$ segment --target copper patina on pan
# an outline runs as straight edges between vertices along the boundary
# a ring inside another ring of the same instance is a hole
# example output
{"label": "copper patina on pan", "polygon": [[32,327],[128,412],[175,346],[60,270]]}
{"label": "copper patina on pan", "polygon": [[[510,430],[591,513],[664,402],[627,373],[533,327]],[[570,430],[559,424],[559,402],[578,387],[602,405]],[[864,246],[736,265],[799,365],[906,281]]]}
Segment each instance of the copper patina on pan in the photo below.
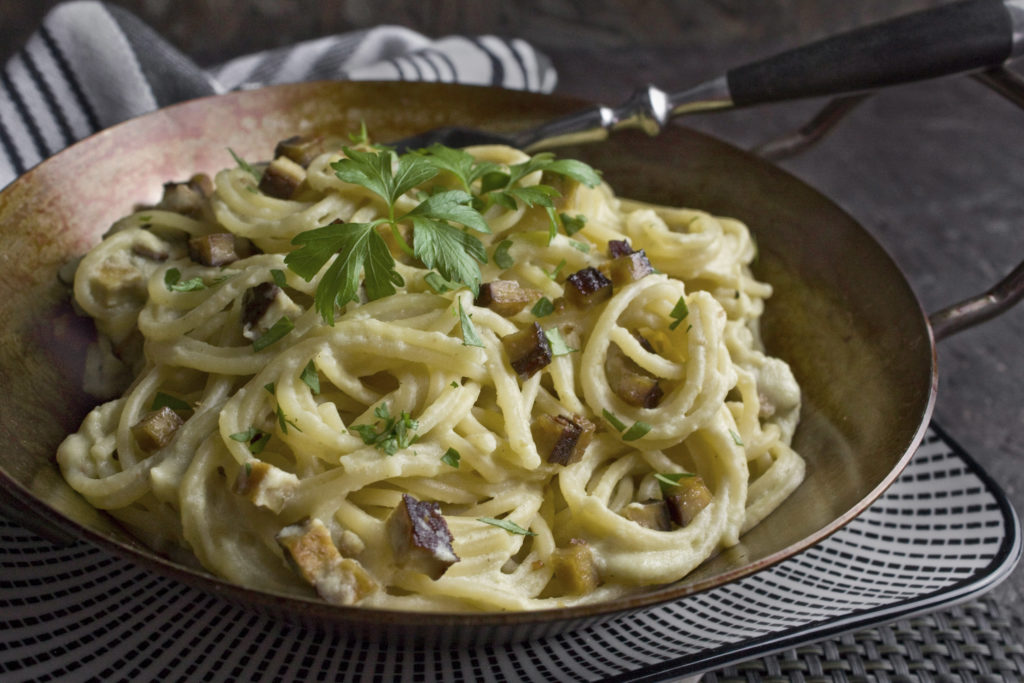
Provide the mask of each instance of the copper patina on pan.
{"label": "copper patina on pan", "polygon": [[934,341],[927,317],[894,262],[864,229],[828,199],[782,170],[715,139],[675,126],[655,138],[623,133],[602,144],[558,150],[559,156],[579,157],[601,170],[620,196],[703,209],[747,222],[760,248],[755,273],[776,288],[762,324],[768,350],[791,364],[804,392],[803,417],[793,445],[808,461],[807,481],[774,513],[743,537],[741,543],[705,563],[681,582],[611,602],[542,612],[466,614],[413,613],[346,607],[244,589],[152,553],[85,502],[63,482],[53,457],[57,446],[95,403],[81,388],[85,348],[94,335],[91,323],[74,313],[56,272],[95,243],[111,224],[137,204],[158,201],[163,182],[230,166],[227,147],[252,160],[268,157],[278,139],[309,132],[347,134],[365,121],[376,140],[396,139],[428,128],[457,124],[510,132],[575,110],[585,104],[576,100],[490,89],[434,84],[317,83],[280,86],[192,101],[105,130],[36,167],[0,193],[0,387],[0,477],[6,514],[54,540],[83,538],[140,565],[281,618],[364,637],[413,638],[441,643],[496,642],[545,636],[718,586],[769,566],[825,538],[859,513],[895,479],[917,446],[930,417],[936,389]]}

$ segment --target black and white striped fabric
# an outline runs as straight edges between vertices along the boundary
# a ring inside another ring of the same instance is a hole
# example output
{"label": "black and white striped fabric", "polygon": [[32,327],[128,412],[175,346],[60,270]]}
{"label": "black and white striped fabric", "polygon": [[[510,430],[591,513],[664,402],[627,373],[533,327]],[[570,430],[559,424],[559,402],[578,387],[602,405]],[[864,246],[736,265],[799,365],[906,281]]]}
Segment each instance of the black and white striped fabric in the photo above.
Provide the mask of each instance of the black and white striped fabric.
{"label": "black and white striped fabric", "polygon": [[131,13],[121,7],[91,0],[80,0],[59,5],[46,16],[41,26],[0,71],[0,187],[70,144],[108,126],[176,102],[237,89],[282,83],[316,80],[419,80],[495,86],[550,93],[556,85],[556,73],[547,57],[522,40],[485,36],[452,36],[434,39],[400,26],[384,26],[307,41],[288,47],[247,55],[207,69],[198,66]]}

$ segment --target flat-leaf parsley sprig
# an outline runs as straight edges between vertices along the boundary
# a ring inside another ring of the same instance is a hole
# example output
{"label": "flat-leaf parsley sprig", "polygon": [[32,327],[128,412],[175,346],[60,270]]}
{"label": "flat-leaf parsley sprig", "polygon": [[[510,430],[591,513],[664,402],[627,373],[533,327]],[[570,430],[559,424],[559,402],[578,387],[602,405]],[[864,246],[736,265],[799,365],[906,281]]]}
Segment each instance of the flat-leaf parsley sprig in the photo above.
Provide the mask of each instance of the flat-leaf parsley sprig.
{"label": "flat-leaf parsley sprig", "polygon": [[[387,226],[399,247],[450,282],[466,286],[476,295],[481,282],[480,264],[488,263],[486,248],[475,234],[491,232],[482,212],[495,203],[508,206],[520,201],[527,205],[554,206],[551,198],[559,193],[553,187],[537,185],[525,188],[516,185],[526,176],[538,170],[560,174],[592,186],[601,182],[598,173],[581,161],[555,159],[551,154],[540,154],[523,163],[510,166],[507,171],[493,162],[479,162],[464,151],[438,145],[423,150],[401,154],[386,148],[370,152],[344,147],[345,157],[331,164],[339,180],[366,188],[384,200],[386,215],[367,223],[335,223],[298,234],[291,242],[299,247],[284,258],[288,267],[309,282],[336,255],[317,287],[314,304],[324,321],[333,325],[335,308],[358,299],[361,281],[370,300],[392,295],[405,282],[396,270],[394,258],[378,227]],[[452,174],[463,188],[428,192],[413,209],[399,216],[395,207],[402,196],[432,179],[443,170]],[[412,246],[407,243],[398,227],[402,223],[412,225]]]}

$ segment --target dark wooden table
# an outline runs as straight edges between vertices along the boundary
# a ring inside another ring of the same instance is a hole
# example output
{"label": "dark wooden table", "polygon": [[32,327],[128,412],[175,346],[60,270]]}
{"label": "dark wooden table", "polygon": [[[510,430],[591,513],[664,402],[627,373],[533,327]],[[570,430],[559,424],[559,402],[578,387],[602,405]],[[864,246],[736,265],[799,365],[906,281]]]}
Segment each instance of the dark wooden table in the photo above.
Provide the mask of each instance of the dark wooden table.
{"label": "dark wooden table", "polygon": [[[244,4],[220,0],[180,0],[175,3],[122,2],[201,64],[212,64],[232,56],[308,38],[381,23],[401,23],[431,35],[454,33],[495,33],[519,36],[532,42],[550,55],[560,74],[558,92],[616,105],[636,86],[649,82],[678,90],[704,80],[746,60],[859,23],[938,3],[919,0],[824,3],[808,0],[632,2],[566,0],[560,3],[381,0],[366,2],[303,3],[297,0]],[[874,95],[818,146],[783,165],[843,206],[886,246],[904,272],[929,312],[987,288],[1024,258],[1024,112],[967,77],[904,86]],[[934,418],[997,479],[1018,511],[1024,511],[1024,305],[997,319],[945,341],[939,346],[940,388]],[[821,102],[804,102],[691,118],[685,123],[747,148],[800,126]],[[0,1],[0,53],[4,57],[19,46],[52,2]],[[1018,615],[1024,615],[1024,567],[996,589],[999,599]]]}

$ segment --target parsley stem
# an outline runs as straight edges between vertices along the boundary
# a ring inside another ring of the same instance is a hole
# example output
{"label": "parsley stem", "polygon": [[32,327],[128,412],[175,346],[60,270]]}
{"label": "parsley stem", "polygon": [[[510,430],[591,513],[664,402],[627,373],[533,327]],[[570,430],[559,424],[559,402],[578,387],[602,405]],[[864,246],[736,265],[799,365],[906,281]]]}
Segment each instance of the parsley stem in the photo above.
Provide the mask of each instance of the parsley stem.
{"label": "parsley stem", "polygon": [[414,250],[412,248],[403,237],[398,229],[398,224],[393,220],[389,221],[391,231],[399,247],[410,256],[415,256]]}

